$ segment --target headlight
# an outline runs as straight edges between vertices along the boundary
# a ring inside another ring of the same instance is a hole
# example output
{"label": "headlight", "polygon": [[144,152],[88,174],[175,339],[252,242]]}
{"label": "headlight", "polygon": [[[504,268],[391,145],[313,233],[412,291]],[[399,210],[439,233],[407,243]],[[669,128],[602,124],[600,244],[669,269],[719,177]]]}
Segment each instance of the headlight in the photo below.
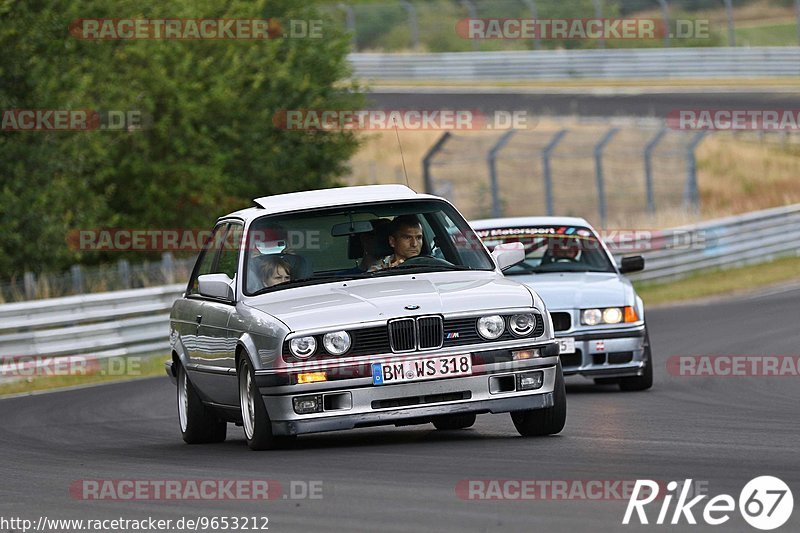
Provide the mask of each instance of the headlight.
{"label": "headlight", "polygon": [[581,319],[582,323],[588,325],[592,326],[601,323],[602,319],[602,312],[598,309],[587,309],[582,311]]}
{"label": "headlight", "polygon": [[351,336],[345,331],[338,331],[327,333],[323,336],[323,346],[331,355],[340,355],[346,352],[351,347]]}
{"label": "headlight", "polygon": [[301,337],[295,338],[290,341],[290,349],[293,355],[299,358],[305,359],[311,356],[315,353],[317,346],[316,339],[312,336],[308,336],[306,337]]}
{"label": "headlight", "polygon": [[602,317],[604,322],[608,324],[616,324],[622,322],[623,314],[621,309],[617,307],[611,307],[603,310]]}
{"label": "headlight", "polygon": [[492,340],[496,339],[502,335],[505,329],[505,321],[500,315],[492,315],[490,316],[482,317],[478,320],[477,327],[479,334],[487,340]]}
{"label": "headlight", "polygon": [[522,336],[529,335],[534,329],[536,325],[536,319],[533,314],[529,313],[519,314],[510,317],[510,329],[515,335]]}

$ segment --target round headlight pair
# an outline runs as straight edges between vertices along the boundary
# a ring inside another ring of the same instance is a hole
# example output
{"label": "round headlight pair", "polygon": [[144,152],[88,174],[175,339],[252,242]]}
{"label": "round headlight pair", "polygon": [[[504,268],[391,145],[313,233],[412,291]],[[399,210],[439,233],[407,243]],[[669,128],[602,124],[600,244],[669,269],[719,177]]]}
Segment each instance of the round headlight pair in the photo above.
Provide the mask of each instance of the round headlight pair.
{"label": "round headlight pair", "polygon": [[621,308],[617,307],[610,307],[602,310],[597,308],[583,310],[581,317],[583,324],[592,326],[600,324],[617,324],[623,321],[623,312]]}
{"label": "round headlight pair", "polygon": [[[494,340],[500,337],[504,333],[506,325],[505,319],[499,315],[484,316],[478,320],[477,327],[479,334],[484,338],[488,340]],[[517,336],[524,336],[530,334],[534,329],[536,325],[536,320],[533,314],[529,313],[512,315],[509,320],[509,327],[513,334]]]}
{"label": "round headlight pair", "polygon": [[[332,355],[340,355],[346,352],[351,346],[351,336],[345,331],[327,332],[323,337],[323,345],[326,351]],[[293,355],[302,359],[306,359],[314,355],[317,349],[317,341],[315,337],[311,336],[293,338],[290,342],[290,350]]]}

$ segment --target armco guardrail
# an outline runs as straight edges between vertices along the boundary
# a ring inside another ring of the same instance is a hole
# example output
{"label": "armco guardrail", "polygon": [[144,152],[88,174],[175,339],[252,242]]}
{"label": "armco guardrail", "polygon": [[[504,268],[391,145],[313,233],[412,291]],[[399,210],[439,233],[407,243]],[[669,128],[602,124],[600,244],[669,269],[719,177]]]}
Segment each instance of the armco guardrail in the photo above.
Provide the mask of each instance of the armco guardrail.
{"label": "armco guardrail", "polygon": [[767,262],[779,256],[800,255],[800,203],[790,206],[775,208],[677,228],[671,231],[682,236],[679,245],[640,252],[645,257],[645,270],[631,275],[631,279],[639,281],[663,281],[680,278],[699,270],[717,267],[732,267]]}
{"label": "armco guardrail", "polygon": [[545,80],[595,78],[722,78],[776,76],[800,76],[800,47],[714,48],[675,48],[568,50],[432,53],[387,54],[383,53],[353,53],[348,56],[356,77],[367,80],[450,80],[454,81]]}
{"label": "armco guardrail", "polygon": [[[84,295],[0,305],[0,364],[11,358],[84,356],[97,358],[138,354],[163,353],[168,350],[168,316],[171,305],[184,289],[185,285],[178,284],[160,287]],[[708,267],[726,267],[767,261],[777,256],[800,253],[800,204],[776,208],[674,229],[664,234],[680,234],[686,246],[669,247],[670,239],[660,239],[665,246],[640,252],[646,258],[646,270],[631,276],[635,280],[657,280],[677,278]]]}

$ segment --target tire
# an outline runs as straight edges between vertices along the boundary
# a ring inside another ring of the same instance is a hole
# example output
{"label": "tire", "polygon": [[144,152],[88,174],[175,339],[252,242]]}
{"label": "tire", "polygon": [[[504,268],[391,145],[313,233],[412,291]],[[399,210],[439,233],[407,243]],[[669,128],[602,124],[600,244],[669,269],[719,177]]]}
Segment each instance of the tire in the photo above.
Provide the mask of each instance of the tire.
{"label": "tire", "polygon": [[433,420],[433,424],[437,430],[452,430],[465,429],[471,427],[475,423],[477,414],[473,413],[467,413],[463,414],[449,415],[438,417]]}
{"label": "tire", "polygon": [[227,423],[219,419],[214,412],[203,404],[182,365],[178,364],[177,387],[177,401],[179,424],[183,440],[189,444],[219,443],[226,439]]}
{"label": "tire", "polygon": [[553,394],[554,406],[547,408],[512,412],[511,417],[517,431],[524,437],[552,435],[561,432],[565,426],[567,405],[565,386],[561,365],[558,364]]}
{"label": "tire", "polygon": [[642,376],[627,377],[619,379],[619,386],[622,391],[643,391],[651,388],[653,384],[653,363],[649,337],[649,333],[645,332],[645,343],[644,350],[646,357],[646,362]]}
{"label": "tire", "polygon": [[294,439],[290,437],[273,436],[271,422],[262,398],[255,383],[253,371],[247,356],[243,355],[239,364],[238,375],[240,404],[245,438],[250,449],[258,451],[265,450],[277,449],[285,446]]}

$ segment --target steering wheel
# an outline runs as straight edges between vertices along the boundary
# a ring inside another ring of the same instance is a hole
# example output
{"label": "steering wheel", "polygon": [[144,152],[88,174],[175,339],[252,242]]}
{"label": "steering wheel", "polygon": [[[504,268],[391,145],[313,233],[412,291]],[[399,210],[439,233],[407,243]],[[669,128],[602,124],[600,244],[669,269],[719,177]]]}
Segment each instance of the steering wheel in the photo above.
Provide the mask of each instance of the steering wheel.
{"label": "steering wheel", "polygon": [[406,265],[415,266],[454,266],[454,264],[446,260],[429,255],[418,255],[405,260],[400,266]]}

